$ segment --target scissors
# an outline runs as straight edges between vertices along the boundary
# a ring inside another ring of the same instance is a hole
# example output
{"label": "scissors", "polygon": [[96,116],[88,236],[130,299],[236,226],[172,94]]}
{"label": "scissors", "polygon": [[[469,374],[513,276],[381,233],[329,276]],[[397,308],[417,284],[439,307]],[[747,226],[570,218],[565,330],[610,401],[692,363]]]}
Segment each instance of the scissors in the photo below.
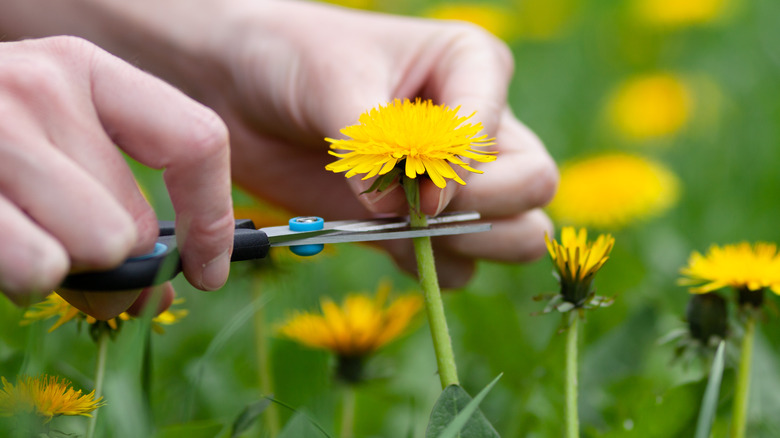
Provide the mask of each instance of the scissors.
{"label": "scissors", "polygon": [[[272,247],[287,246],[296,254],[303,256],[314,255],[323,249],[324,244],[354,242],[361,242],[433,236],[453,235],[489,231],[491,224],[478,222],[480,215],[476,212],[458,212],[444,214],[428,219],[427,227],[411,227],[408,217],[398,217],[362,220],[327,221],[315,216],[301,216],[290,219],[288,225],[257,229],[251,219],[235,220],[234,245],[231,262],[265,258]],[[112,270],[75,273],[68,275],[60,286],[63,288],[87,291],[117,291],[143,288],[163,283],[174,278],[182,269],[175,236],[174,221],[159,221],[160,233],[154,249],[151,253],[128,259]]]}

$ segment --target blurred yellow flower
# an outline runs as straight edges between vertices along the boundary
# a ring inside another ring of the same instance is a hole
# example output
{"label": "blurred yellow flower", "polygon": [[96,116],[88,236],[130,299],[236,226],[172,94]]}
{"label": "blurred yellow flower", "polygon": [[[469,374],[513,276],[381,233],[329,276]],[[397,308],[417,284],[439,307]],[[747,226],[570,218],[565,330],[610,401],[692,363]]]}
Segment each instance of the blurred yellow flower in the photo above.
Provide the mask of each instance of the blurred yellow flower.
{"label": "blurred yellow flower", "polygon": [[510,40],[517,33],[517,26],[516,15],[513,10],[501,5],[496,4],[476,3],[440,3],[429,8],[424,14],[424,16],[436,19],[465,21],[475,24],[490,32],[494,35],[504,40]]}
{"label": "blurred yellow flower", "polygon": [[722,17],[727,8],[728,0],[634,0],[634,7],[635,14],[643,22],[654,25],[679,27],[684,26],[710,23]]}
{"label": "blurred yellow flower", "polygon": [[483,173],[468,164],[463,158],[479,162],[488,162],[496,159],[490,152],[478,151],[473,147],[485,147],[494,143],[485,135],[477,136],[482,129],[481,123],[465,123],[471,116],[458,116],[459,107],[452,109],[446,106],[435,105],[429,100],[423,101],[419,98],[414,101],[396,99],[392,103],[369,110],[360,116],[359,123],[340,130],[348,139],[325,138],[331,145],[330,153],[340,159],[327,165],[326,169],[336,173],[347,172],[345,176],[349,178],[357,174],[366,174],[363,179],[385,175],[392,171],[398,166],[402,166],[407,178],[414,179],[418,175],[427,175],[437,187],[445,188],[447,178],[466,184],[450,165],[454,164],[470,172]]}
{"label": "blurred yellow flower", "polygon": [[693,107],[692,94],[684,82],[674,75],[665,73],[658,73],[635,77],[619,85],[612,94],[608,106],[608,114],[611,122],[617,131],[631,139],[642,140],[672,135],[677,132],[689,121]]}
{"label": "blurred yellow flower", "polygon": [[281,335],[312,348],[328,350],[341,356],[352,357],[362,357],[367,356],[401,335],[421,308],[423,303],[420,294],[409,294],[399,297],[386,305],[391,286],[386,283],[381,283],[374,298],[361,294],[349,294],[340,307],[328,298],[323,298],[321,302],[322,314],[299,312],[294,314],[277,329]]}
{"label": "blurred yellow flower", "polygon": [[43,376],[36,378],[28,376],[17,379],[16,385],[12,384],[4,377],[0,378],[4,387],[0,391],[0,416],[13,416],[23,414],[31,414],[41,417],[47,422],[56,416],[64,415],[73,416],[91,416],[91,412],[105,404],[101,398],[95,399],[95,390],[87,394],[82,394],[82,391],[71,388],[71,382],[66,379],[60,380],[58,376]]}
{"label": "blurred yellow flower", "polygon": [[[27,325],[33,322],[58,317],[57,321],[49,328],[48,332],[52,332],[64,324],[72,320],[83,321],[93,326],[99,323],[104,323],[112,330],[119,330],[120,322],[132,319],[131,315],[125,311],[115,318],[104,321],[100,321],[93,317],[82,312],[71,305],[55,292],[51,292],[45,300],[34,305],[23,314],[21,325]],[[170,325],[179,321],[187,315],[189,311],[182,309],[169,309],[152,318],[152,329],[159,334],[164,332],[162,325]],[[176,299],[173,304],[178,304],[184,301],[183,299]]]}
{"label": "blurred yellow flower", "polygon": [[560,243],[555,240],[550,241],[549,237],[545,234],[545,240],[547,248],[555,266],[561,288],[561,294],[565,300],[577,307],[584,306],[591,292],[591,285],[593,278],[608,259],[614,244],[614,238],[608,234],[599,235],[595,241],[587,241],[587,230],[583,228],[577,231],[572,227],[564,227],[561,232],[561,238]]}
{"label": "blurred yellow flower", "polygon": [[738,290],[758,291],[768,287],[774,292],[780,294],[780,257],[775,243],[759,242],[752,245],[746,242],[721,246],[712,245],[705,255],[695,251],[691,254],[687,266],[681,269],[681,274],[686,276],[678,281],[682,285],[690,286],[690,293],[707,293],[728,286]]}
{"label": "blurred yellow flower", "polygon": [[549,212],[558,221],[569,224],[607,229],[618,229],[638,220],[659,214],[672,206],[678,198],[678,179],[671,171],[659,163],[637,156],[621,153],[612,153],[562,165],[558,192],[549,206]]}
{"label": "blurred yellow flower", "polygon": [[[49,319],[55,317],[59,317],[49,330],[50,333],[72,319],[84,320],[90,325],[95,324],[99,321],[91,316],[84,313],[72,306],[59,295],[55,292],[51,292],[45,300],[34,305],[24,313],[21,325],[26,325],[36,321]],[[130,319],[130,315],[126,313],[122,313],[118,317],[105,321],[108,326],[114,330],[118,329],[117,319],[126,321]]]}

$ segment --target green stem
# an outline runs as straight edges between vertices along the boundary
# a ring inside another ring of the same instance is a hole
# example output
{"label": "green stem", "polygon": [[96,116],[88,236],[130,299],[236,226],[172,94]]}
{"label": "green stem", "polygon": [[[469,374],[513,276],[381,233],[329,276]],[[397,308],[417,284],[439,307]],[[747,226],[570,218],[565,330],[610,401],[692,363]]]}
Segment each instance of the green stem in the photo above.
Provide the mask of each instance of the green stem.
{"label": "green stem", "polygon": [[[565,418],[566,438],[575,438],[579,437],[578,401],[578,324],[579,316],[575,314],[567,330],[565,357]],[[568,317],[568,314],[564,314],[564,318]]]}
{"label": "green stem", "polygon": [[[271,364],[270,357],[268,353],[269,346],[266,334],[265,313],[263,308],[259,308],[254,314],[253,319],[255,334],[255,342],[258,365],[258,371],[259,385],[263,396],[270,396],[273,392],[273,382],[271,372]],[[267,430],[269,438],[274,438],[280,433],[280,426],[279,413],[275,404],[271,404],[266,408],[265,417]],[[261,275],[257,274],[253,277],[252,289],[255,300],[260,298],[263,290],[262,285]]]}
{"label": "green stem", "polygon": [[344,387],[342,406],[341,437],[342,438],[352,438],[354,435],[354,426],[356,406],[356,391],[354,385],[349,384]]}
{"label": "green stem", "polygon": [[[450,385],[459,385],[452,344],[447,325],[435,264],[431,241],[430,237],[419,237],[413,239],[414,248],[417,262],[419,279],[424,296],[425,305],[435,352],[442,389]],[[427,220],[419,207],[419,188],[416,180],[404,178],[404,187],[407,192],[407,199],[414,199],[418,201],[413,206],[410,202],[410,226],[415,227],[427,227]]]}
{"label": "green stem", "polygon": [[755,334],[755,317],[753,309],[748,309],[741,349],[739,368],[736,382],[730,438],[744,438],[746,429],[747,419],[747,413],[750,384],[750,378],[753,346]]}
{"label": "green stem", "polygon": [[[95,399],[99,399],[102,395],[108,346],[110,338],[110,330],[106,327],[101,332],[97,340],[98,354],[96,367],[95,384]],[[87,431],[86,438],[93,438],[96,428],[99,408],[92,412]]]}

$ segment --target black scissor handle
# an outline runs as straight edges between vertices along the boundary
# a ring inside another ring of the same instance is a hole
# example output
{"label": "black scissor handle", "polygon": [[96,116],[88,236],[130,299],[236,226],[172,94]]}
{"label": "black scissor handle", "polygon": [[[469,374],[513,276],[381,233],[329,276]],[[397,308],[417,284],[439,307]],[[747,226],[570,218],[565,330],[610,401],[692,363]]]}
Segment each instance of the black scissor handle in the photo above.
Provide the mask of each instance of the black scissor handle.
{"label": "black scissor handle", "polygon": [[[145,255],[127,259],[119,266],[113,269],[105,271],[95,271],[71,274],[66,277],[61,286],[63,288],[86,291],[117,291],[138,289],[161,284],[172,279],[182,271],[181,262],[176,242],[173,222],[167,221],[159,221],[160,233],[153,252]],[[234,248],[230,261],[239,261],[265,258],[270,248],[270,242],[265,232],[256,229],[252,221],[247,219],[236,220],[236,228],[234,232]]]}

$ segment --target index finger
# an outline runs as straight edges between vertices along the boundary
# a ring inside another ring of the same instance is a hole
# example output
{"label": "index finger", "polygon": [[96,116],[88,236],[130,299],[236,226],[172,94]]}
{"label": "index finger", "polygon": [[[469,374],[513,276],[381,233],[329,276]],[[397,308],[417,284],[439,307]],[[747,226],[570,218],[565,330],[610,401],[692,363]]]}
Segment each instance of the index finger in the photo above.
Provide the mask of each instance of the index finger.
{"label": "index finger", "polygon": [[148,166],[165,170],[164,177],[176,215],[176,232],[181,254],[184,274],[193,285],[206,291],[220,288],[227,279],[234,227],[231,193],[230,160],[227,128],[220,118],[211,110],[189,98],[163,81],[134,68],[113,56],[94,57],[91,70],[93,100],[98,116],[111,138],[134,159]]}

